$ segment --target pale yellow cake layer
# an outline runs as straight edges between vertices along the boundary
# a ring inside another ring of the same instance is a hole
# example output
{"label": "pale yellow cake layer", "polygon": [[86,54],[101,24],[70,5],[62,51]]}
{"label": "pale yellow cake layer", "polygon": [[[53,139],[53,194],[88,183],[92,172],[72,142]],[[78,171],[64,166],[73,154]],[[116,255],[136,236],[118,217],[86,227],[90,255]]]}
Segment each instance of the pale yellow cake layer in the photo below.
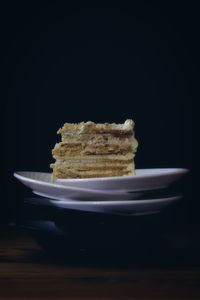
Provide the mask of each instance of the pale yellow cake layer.
{"label": "pale yellow cake layer", "polygon": [[57,159],[55,160],[63,159],[67,160],[67,159],[71,160],[73,158],[74,160],[78,160],[83,161],[96,163],[97,162],[103,162],[108,161],[108,162],[112,160],[115,161],[124,161],[128,160],[133,159],[134,155],[133,153],[126,153],[128,154],[121,155],[117,154],[101,155],[72,155],[74,156],[66,155],[61,156],[63,157],[57,156],[53,157]]}
{"label": "pale yellow cake layer", "polygon": [[94,173],[94,172],[90,174],[86,173],[76,172],[71,171],[67,173],[65,173],[57,172],[53,173],[53,177],[62,179],[71,178],[96,178],[107,177],[124,176],[134,176],[135,174],[136,173],[132,173],[120,172],[110,172],[98,173]]}
{"label": "pale yellow cake layer", "polygon": [[134,124],[133,120],[132,120],[127,119],[123,124],[109,123],[95,123],[91,121],[78,123],[65,123],[63,127],[58,130],[58,133],[61,134],[65,133],[74,132],[77,134],[90,133],[122,133],[122,134],[126,132],[131,133],[133,132]]}
{"label": "pale yellow cake layer", "polygon": [[57,144],[56,144],[52,152],[54,158],[55,158],[80,155],[84,156],[87,155],[105,155],[116,154],[125,155],[134,151],[134,149],[133,145],[129,144],[108,144],[110,143],[104,144],[75,144],[62,142]]}
{"label": "pale yellow cake layer", "polygon": [[102,134],[87,133],[85,134],[77,134],[74,132],[66,132],[61,135],[62,142],[71,143],[79,143],[98,144],[105,144],[103,143],[116,144],[121,143],[126,144],[130,144],[130,143],[136,146],[137,146],[137,142],[135,138],[133,133],[127,136],[126,134],[122,135],[115,135],[106,133]]}
{"label": "pale yellow cake layer", "polygon": [[[79,161],[69,160],[59,160],[52,164],[51,163],[51,168],[61,167],[64,169],[70,168],[73,169],[89,170],[94,169],[94,163],[92,162],[87,162],[87,163]],[[101,162],[96,162],[95,165],[95,170],[111,169],[124,169],[131,170],[134,168],[134,164],[133,160],[128,160],[130,161],[112,162],[107,162],[109,161]]]}
{"label": "pale yellow cake layer", "polygon": [[94,171],[69,170],[65,170],[57,168],[57,169],[54,170],[53,176],[57,178],[96,178],[103,177],[122,176],[130,176],[135,175],[135,173],[134,171],[130,171],[114,170],[108,170],[98,171],[92,170]]}
{"label": "pale yellow cake layer", "polygon": [[[94,163],[89,162],[85,163],[80,161],[67,160],[65,161],[56,161],[53,165],[52,163],[51,168],[53,168],[54,173],[53,171],[54,176],[62,179],[65,173],[66,179],[69,174],[77,174],[72,176],[78,177],[78,173],[81,177],[81,178],[86,177],[92,177],[92,173],[95,177],[102,177],[104,173],[105,174],[113,174],[109,176],[117,176],[130,175],[134,175],[134,164],[133,160],[128,161],[116,162],[118,161],[107,162],[103,162],[95,163],[95,169],[94,167]],[[113,175],[117,173],[119,175]],[[99,174],[98,176],[96,175]]]}

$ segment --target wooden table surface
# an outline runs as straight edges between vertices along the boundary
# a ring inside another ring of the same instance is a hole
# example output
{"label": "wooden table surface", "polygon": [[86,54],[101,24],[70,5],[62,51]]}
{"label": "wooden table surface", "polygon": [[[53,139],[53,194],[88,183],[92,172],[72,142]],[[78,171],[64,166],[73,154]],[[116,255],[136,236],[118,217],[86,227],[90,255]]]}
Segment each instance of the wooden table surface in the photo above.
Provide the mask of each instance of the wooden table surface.
{"label": "wooden table surface", "polygon": [[49,256],[47,254],[27,232],[10,227],[4,227],[1,229],[0,242],[0,299],[79,299],[83,298],[88,299],[180,299],[200,299],[200,244],[197,235],[194,231],[189,232],[187,237],[175,234],[170,241],[173,246],[173,251],[169,251],[161,256],[157,261],[156,259],[137,262],[137,259],[132,260],[124,259],[123,255],[113,262],[112,257],[110,263],[106,263],[102,266],[98,259],[79,262],[61,259]]}

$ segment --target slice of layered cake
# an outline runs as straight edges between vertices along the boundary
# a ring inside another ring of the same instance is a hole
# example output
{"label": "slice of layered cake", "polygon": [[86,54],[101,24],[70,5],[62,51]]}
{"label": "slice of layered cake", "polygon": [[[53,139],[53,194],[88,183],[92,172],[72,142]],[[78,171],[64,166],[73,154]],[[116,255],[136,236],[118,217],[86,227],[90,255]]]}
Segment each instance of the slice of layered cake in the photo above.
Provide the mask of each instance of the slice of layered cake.
{"label": "slice of layered cake", "polygon": [[56,144],[52,152],[53,156],[56,161],[50,166],[53,170],[53,177],[58,178],[88,178],[133,175],[135,174],[134,157],[138,144],[134,136],[134,122],[131,120],[126,120],[124,124],[106,123],[82,122],[77,124],[73,123],[65,123],[63,127],[58,130],[58,134],[61,134],[62,141]]}

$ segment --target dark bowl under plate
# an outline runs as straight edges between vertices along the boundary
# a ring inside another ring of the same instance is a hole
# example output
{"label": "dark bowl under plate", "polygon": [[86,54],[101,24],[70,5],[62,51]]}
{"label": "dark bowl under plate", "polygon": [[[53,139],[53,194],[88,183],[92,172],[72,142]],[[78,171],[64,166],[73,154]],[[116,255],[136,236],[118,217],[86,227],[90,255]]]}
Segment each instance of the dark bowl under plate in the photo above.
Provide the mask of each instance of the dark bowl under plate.
{"label": "dark bowl under plate", "polygon": [[119,254],[126,256],[128,252],[136,256],[143,257],[151,253],[156,253],[154,249],[159,249],[160,245],[164,248],[163,243],[166,233],[173,229],[175,217],[174,213],[174,209],[168,208],[160,213],[149,215],[140,216],[118,215],[103,213],[81,211],[59,208],[55,206],[50,206],[45,204],[41,205],[41,201],[37,201],[38,197],[25,199],[17,219],[15,220],[16,225],[24,228],[30,232],[37,240],[42,247],[50,253],[60,257],[72,255],[78,255],[75,257],[80,257],[80,254],[91,253],[110,253],[111,256]]}

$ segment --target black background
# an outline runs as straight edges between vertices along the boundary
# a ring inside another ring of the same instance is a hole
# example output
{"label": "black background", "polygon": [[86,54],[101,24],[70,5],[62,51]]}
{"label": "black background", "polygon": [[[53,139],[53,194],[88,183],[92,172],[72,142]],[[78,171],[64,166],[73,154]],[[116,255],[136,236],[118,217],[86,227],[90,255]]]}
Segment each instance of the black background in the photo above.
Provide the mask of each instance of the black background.
{"label": "black background", "polygon": [[[198,30],[197,9],[190,4],[165,2],[140,1],[136,4],[128,5],[102,6],[95,4],[88,6],[75,3],[71,5],[59,1],[39,2],[7,2],[1,8],[2,89],[1,106],[1,179],[0,183],[1,195],[1,220],[10,220],[16,212],[20,199],[28,191],[13,178],[13,172],[17,170],[50,171],[49,165],[52,161],[51,150],[59,138],[55,132],[66,122],[75,122],[91,120],[98,122],[123,122],[128,118],[134,119],[136,126],[135,130],[139,145],[136,161],[137,168],[161,167],[185,167],[193,170],[192,149],[192,106],[194,83],[198,75],[195,57]],[[181,211],[187,215],[186,222],[198,222],[195,203],[195,198],[192,194],[192,176],[190,175],[185,186],[186,199]]]}

